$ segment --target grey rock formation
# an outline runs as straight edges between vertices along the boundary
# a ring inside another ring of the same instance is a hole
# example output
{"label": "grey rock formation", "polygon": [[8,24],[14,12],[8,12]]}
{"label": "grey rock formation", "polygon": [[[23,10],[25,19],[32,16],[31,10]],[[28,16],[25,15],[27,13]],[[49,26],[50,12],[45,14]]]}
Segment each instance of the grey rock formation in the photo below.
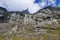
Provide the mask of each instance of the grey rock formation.
{"label": "grey rock formation", "polygon": [[[29,14],[28,10],[22,11],[21,13],[20,11],[11,11],[11,12],[8,12],[8,15],[6,15],[7,19],[9,19],[7,23],[4,22],[4,23],[0,23],[0,40],[60,40],[60,8],[59,7],[51,7],[49,6],[49,7],[46,7],[33,14]],[[3,17],[4,17],[4,14],[3,14]],[[2,11],[1,11],[2,12]],[[4,13],[5,13],[5,12]],[[0,20],[1,20],[1,19]]]}
{"label": "grey rock formation", "polygon": [[5,8],[1,7],[0,8],[0,23],[8,22],[6,21],[8,14],[8,12]]}

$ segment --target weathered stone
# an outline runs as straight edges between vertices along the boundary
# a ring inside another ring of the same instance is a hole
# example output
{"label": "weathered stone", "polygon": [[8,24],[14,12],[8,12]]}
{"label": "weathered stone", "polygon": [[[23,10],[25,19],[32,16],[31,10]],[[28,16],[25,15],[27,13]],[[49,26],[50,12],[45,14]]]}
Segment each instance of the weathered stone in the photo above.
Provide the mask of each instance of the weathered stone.
{"label": "weathered stone", "polygon": [[[10,14],[8,15],[9,21],[8,23],[0,23],[0,40],[60,40],[60,14],[59,13],[60,8],[55,8],[55,7],[47,7],[42,9],[42,10],[39,10],[37,13],[34,14],[28,14],[28,12],[27,11],[25,12],[25,11],[22,11],[22,12],[15,12],[14,10],[13,12],[8,12]],[[25,14],[24,14],[25,13]]]}

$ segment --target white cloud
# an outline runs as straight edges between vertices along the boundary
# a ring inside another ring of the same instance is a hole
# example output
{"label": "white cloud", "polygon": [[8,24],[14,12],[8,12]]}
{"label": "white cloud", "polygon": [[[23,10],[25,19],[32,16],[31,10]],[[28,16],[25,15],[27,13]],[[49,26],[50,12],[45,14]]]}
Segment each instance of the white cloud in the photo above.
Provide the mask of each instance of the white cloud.
{"label": "white cloud", "polygon": [[[0,2],[1,5],[1,7],[2,5],[4,6],[5,8],[7,8],[7,10],[12,11],[14,10],[14,11],[22,11],[22,10],[25,10],[28,9],[28,10],[30,13],[34,13],[37,11],[41,8],[38,5],[34,3],[35,0],[4,0]],[[5,5],[3,5],[4,3]],[[2,3],[3,2],[3,3]],[[7,6],[6,6],[7,5]]]}
{"label": "white cloud", "polygon": [[41,3],[34,3],[35,0],[0,0],[0,6],[5,7],[7,10],[12,11],[22,11],[28,9],[28,10],[30,13],[34,13],[38,11],[40,9],[46,6],[47,5],[47,1],[48,1],[48,5],[53,4],[55,4],[55,0],[41,0]]}
{"label": "white cloud", "polygon": [[28,11],[31,13],[32,11],[32,13],[36,12],[40,9],[42,9],[37,5],[39,4],[34,4],[28,7]]}
{"label": "white cloud", "polygon": [[44,7],[47,5],[46,2],[42,2],[38,5],[43,8]]}
{"label": "white cloud", "polygon": [[52,5],[50,6],[56,6],[56,0],[41,0],[41,2],[39,4],[40,7],[44,8],[44,7]]}
{"label": "white cloud", "polygon": [[53,4],[54,5],[56,1],[57,0],[46,0],[48,1],[48,5]]}
{"label": "white cloud", "polygon": [[60,7],[60,4],[58,4],[58,7]]}

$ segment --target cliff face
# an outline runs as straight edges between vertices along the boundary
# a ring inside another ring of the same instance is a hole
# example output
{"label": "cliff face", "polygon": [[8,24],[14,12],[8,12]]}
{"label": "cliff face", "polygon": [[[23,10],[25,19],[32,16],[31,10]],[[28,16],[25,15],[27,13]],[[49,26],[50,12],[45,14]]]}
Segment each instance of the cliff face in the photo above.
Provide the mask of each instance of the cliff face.
{"label": "cliff face", "polygon": [[8,12],[5,8],[1,7],[0,8],[0,23],[2,23],[6,22],[7,16],[8,16]]}
{"label": "cliff face", "polygon": [[[35,14],[28,14],[28,12],[25,13],[25,11],[24,12],[8,12],[8,15],[7,18],[9,19],[8,23],[0,23],[0,40],[60,40],[60,7],[50,7],[50,6],[49,7],[46,7],[38,11],[38,12],[35,13]],[[25,13],[25,14],[24,14]]]}

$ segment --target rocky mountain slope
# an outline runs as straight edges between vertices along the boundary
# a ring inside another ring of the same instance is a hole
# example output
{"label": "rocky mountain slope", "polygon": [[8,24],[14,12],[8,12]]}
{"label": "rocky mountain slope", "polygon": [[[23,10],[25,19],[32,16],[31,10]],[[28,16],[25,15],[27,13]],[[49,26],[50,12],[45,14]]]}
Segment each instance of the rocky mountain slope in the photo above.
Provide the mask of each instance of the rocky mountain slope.
{"label": "rocky mountain slope", "polygon": [[48,6],[50,7],[46,7],[33,14],[29,14],[29,13],[26,9],[26,13],[25,11],[21,12],[17,12],[13,11],[14,12],[8,12],[7,20],[8,19],[9,19],[7,23],[3,22],[5,23],[0,23],[0,40],[60,40],[60,7],[52,7]]}

